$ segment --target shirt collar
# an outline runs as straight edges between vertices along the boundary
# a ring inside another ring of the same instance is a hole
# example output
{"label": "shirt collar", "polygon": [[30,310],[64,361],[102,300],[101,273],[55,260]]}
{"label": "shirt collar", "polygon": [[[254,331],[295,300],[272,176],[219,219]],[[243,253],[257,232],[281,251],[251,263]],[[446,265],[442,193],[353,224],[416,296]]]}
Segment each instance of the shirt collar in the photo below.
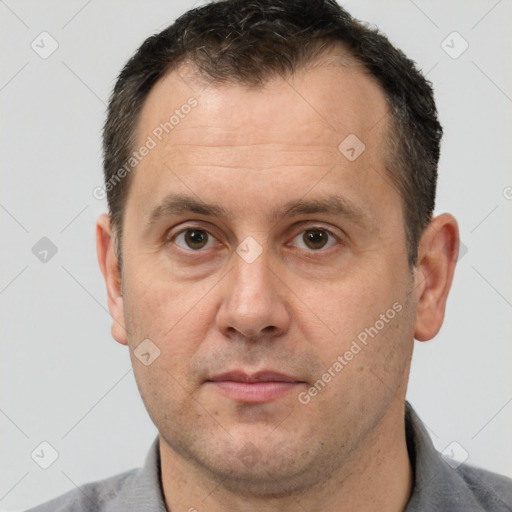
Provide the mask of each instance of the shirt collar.
{"label": "shirt collar", "polygon": [[404,512],[418,512],[438,510],[445,512],[485,512],[485,510],[477,500],[464,478],[463,471],[463,465],[453,469],[444,459],[434,446],[430,437],[424,425],[410,404],[406,401],[405,414],[405,425],[407,446],[413,472],[414,481],[412,494]]}
{"label": "shirt collar", "polygon": [[158,512],[168,512],[164,500],[161,479],[161,468],[159,444],[159,435],[157,435],[151,445],[142,468],[133,473],[133,478],[127,480],[122,491],[113,502],[111,507],[108,507],[104,512],[127,512],[131,511]]}

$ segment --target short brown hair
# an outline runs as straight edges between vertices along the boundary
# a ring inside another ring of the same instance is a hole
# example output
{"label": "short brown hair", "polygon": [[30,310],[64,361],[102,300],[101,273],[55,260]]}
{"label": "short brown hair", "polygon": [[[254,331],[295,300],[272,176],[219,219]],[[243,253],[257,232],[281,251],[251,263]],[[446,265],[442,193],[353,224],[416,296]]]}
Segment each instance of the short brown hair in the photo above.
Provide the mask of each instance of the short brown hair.
{"label": "short brown hair", "polygon": [[[134,148],[139,114],[150,91],[159,79],[185,62],[192,64],[206,78],[217,83],[234,81],[250,85],[257,85],[278,74],[292,73],[315,59],[325,49],[338,43],[347,49],[368,74],[376,79],[385,93],[392,115],[387,137],[386,168],[402,199],[409,265],[414,266],[417,262],[418,244],[423,231],[430,221],[434,210],[442,128],[439,123],[431,84],[408,58],[377,30],[356,20],[333,0],[220,0],[189,11],[160,33],[149,37],[125,65],[116,82],[109,104],[103,139],[105,184],[110,183],[120,169],[125,168]],[[121,264],[121,240],[124,208],[131,179],[129,172],[126,177],[107,189],[107,198]]]}

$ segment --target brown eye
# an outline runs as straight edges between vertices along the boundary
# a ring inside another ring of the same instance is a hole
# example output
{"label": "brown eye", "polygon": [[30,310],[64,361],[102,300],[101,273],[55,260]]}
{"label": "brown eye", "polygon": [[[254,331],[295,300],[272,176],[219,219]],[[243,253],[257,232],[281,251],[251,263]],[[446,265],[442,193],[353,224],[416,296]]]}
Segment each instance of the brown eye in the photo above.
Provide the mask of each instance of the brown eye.
{"label": "brown eye", "polygon": [[325,231],[314,229],[316,230],[307,230],[304,232],[303,239],[305,243],[309,248],[314,249],[319,249],[323,248],[326,244],[328,240],[328,236]]}
{"label": "brown eye", "polygon": [[338,239],[331,231],[321,228],[310,228],[302,232],[294,238],[295,243],[299,248],[311,251],[317,251],[321,249],[328,248],[338,243]]}
{"label": "brown eye", "polygon": [[[183,231],[176,236],[175,241],[177,245],[185,249],[192,249],[194,250],[203,249],[207,246],[210,241],[210,237],[208,233],[204,230],[196,229],[188,229]],[[183,242],[179,243],[178,241]]]}

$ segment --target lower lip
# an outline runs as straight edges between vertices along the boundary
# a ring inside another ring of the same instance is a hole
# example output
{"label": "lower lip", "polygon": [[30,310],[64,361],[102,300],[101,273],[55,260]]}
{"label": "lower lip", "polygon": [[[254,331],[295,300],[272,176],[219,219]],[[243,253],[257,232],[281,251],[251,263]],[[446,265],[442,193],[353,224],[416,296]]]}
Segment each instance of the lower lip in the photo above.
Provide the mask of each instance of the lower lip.
{"label": "lower lip", "polygon": [[234,381],[208,381],[223,393],[233,399],[238,401],[252,403],[265,402],[273,400],[286,394],[302,383],[296,382],[280,382],[276,381],[266,382],[258,382],[250,383]]}

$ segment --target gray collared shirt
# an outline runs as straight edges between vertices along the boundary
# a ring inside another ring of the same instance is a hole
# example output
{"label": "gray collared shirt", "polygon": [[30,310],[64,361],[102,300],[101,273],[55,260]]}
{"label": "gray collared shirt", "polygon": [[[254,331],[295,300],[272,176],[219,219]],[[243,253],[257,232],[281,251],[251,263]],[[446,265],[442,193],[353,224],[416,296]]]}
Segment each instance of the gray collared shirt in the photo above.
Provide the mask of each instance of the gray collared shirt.
{"label": "gray collared shirt", "polygon": [[[464,464],[454,468],[457,464],[447,462],[435,448],[424,426],[409,403],[406,402],[406,415],[405,419],[407,443],[409,454],[414,472],[414,484],[413,491],[405,512],[499,512],[512,511],[512,479],[481,469]],[[150,447],[144,466],[103,480],[86,484],[48,502],[31,509],[26,512],[168,512],[165,505],[161,486],[159,440],[158,435]]]}

